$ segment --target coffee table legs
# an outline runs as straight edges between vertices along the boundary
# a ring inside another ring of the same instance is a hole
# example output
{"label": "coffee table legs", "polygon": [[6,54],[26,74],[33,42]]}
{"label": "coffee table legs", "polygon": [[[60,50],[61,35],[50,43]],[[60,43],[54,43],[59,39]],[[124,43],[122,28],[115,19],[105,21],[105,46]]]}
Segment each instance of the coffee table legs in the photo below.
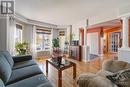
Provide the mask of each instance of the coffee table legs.
{"label": "coffee table legs", "polygon": [[76,64],[73,64],[73,79],[77,78],[76,77]]}
{"label": "coffee table legs", "polygon": [[[62,69],[59,69],[58,72],[58,87],[62,87]],[[76,77],[76,64],[73,64],[73,79],[77,78]],[[49,63],[47,59],[46,61],[46,76],[48,76],[48,63]]]}
{"label": "coffee table legs", "polygon": [[46,60],[46,74],[48,77],[48,60]]}
{"label": "coffee table legs", "polygon": [[58,70],[58,87],[62,87],[62,70]]}
{"label": "coffee table legs", "polygon": [[[62,70],[58,70],[58,87],[62,87]],[[73,79],[77,78],[76,77],[76,64],[73,64]]]}
{"label": "coffee table legs", "polygon": [[[58,87],[62,87],[62,70],[58,70]],[[48,76],[48,60],[46,60],[46,76]]]}

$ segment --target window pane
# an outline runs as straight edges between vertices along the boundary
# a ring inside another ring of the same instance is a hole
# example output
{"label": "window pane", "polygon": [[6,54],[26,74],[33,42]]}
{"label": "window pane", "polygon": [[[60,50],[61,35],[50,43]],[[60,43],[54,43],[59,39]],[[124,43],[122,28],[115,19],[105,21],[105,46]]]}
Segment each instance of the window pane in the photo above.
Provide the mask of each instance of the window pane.
{"label": "window pane", "polygon": [[43,50],[44,46],[43,43],[43,34],[37,34],[37,50]]}
{"label": "window pane", "polygon": [[[22,42],[22,32],[23,32],[21,28],[22,28],[22,26],[20,27],[19,28],[17,24],[16,26],[16,31],[15,40],[16,44],[18,42]],[[20,25],[19,24],[19,26],[20,26]]]}
{"label": "window pane", "polygon": [[37,51],[41,51],[50,50],[50,34],[46,34],[43,32],[37,32],[37,42],[36,47],[37,45]]}

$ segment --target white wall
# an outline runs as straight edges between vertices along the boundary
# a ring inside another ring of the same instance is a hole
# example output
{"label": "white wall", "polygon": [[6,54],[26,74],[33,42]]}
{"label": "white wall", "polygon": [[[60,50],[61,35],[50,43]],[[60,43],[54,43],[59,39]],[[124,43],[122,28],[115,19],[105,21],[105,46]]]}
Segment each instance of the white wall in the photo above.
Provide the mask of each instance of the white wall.
{"label": "white wall", "polygon": [[57,29],[53,29],[53,39],[56,38],[58,38],[58,34],[59,30]]}
{"label": "white wall", "polygon": [[32,53],[33,45],[33,39],[36,39],[34,38],[33,37],[33,26],[29,24],[24,24],[23,27],[24,25],[23,29],[24,27],[23,32],[23,41],[27,42],[29,45],[29,47],[30,51],[28,52]]}
{"label": "white wall", "polygon": [[99,46],[98,39],[99,41],[98,37],[98,33],[97,32],[95,33],[88,33],[87,36],[87,46],[89,46],[90,52],[90,54],[94,54],[98,55],[99,54],[98,50],[99,52]]}
{"label": "white wall", "polygon": [[23,41],[27,41],[26,42],[31,44],[32,43],[33,35],[33,26],[29,24],[22,25],[24,26],[23,29],[24,27],[23,32]]}
{"label": "white wall", "polygon": [[[118,60],[123,61],[130,63],[130,57],[129,59],[130,53],[130,48],[119,48],[118,51]],[[125,6],[119,9],[119,17],[125,16],[129,16],[130,18],[130,5],[126,6]]]}
{"label": "white wall", "polygon": [[9,21],[8,17],[0,17],[0,51],[5,50],[7,50],[7,34],[6,31],[7,33],[8,23],[8,19]]}
{"label": "white wall", "polygon": [[5,50],[9,51],[12,55],[14,55],[15,49],[14,41],[16,41],[14,39],[16,38],[13,36],[15,33],[15,21],[13,17],[5,16],[0,16],[0,50],[6,51]]}
{"label": "white wall", "polygon": [[118,60],[123,61],[130,63],[130,56],[129,58],[130,54],[130,49],[128,47],[127,49],[119,48],[118,51]]}
{"label": "white wall", "polygon": [[82,20],[78,22],[73,24],[72,27],[72,34],[74,34],[75,35],[74,40],[79,40],[79,29],[81,28],[85,28],[86,26],[86,20]]}

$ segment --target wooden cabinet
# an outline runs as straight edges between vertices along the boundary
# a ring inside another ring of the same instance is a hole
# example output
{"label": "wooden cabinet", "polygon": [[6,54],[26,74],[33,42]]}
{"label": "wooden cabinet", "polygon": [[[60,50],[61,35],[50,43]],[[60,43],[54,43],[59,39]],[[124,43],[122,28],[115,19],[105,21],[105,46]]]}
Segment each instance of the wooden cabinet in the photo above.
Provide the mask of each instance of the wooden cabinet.
{"label": "wooden cabinet", "polygon": [[70,46],[69,49],[70,55],[69,53],[70,57],[70,58],[80,61],[81,61],[82,55],[81,56],[82,52],[82,47],[80,46]]}

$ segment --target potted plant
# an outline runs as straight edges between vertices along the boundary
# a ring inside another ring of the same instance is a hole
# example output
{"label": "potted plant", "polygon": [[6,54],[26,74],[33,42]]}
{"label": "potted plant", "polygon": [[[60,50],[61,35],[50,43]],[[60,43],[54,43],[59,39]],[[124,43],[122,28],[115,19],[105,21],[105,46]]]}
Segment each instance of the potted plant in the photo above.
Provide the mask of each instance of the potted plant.
{"label": "potted plant", "polygon": [[28,46],[28,43],[24,42],[23,43],[19,42],[17,42],[15,46],[16,50],[16,51],[18,54],[19,55],[26,55]]}
{"label": "potted plant", "polygon": [[60,42],[59,38],[55,38],[55,40],[54,38],[52,42],[53,44],[53,50],[55,48],[59,48],[60,46],[59,42]]}
{"label": "potted plant", "polygon": [[59,50],[60,46],[59,42],[60,44],[60,42],[59,38],[54,38],[52,42],[53,46],[53,52],[58,54],[59,52],[60,54],[60,48]]}
{"label": "potted plant", "polygon": [[59,38],[55,38],[55,40],[54,38],[52,42],[53,44],[53,52],[52,56],[53,60],[56,60],[59,65],[60,65],[62,58],[62,54],[61,56],[62,53],[60,49],[60,42]]}

